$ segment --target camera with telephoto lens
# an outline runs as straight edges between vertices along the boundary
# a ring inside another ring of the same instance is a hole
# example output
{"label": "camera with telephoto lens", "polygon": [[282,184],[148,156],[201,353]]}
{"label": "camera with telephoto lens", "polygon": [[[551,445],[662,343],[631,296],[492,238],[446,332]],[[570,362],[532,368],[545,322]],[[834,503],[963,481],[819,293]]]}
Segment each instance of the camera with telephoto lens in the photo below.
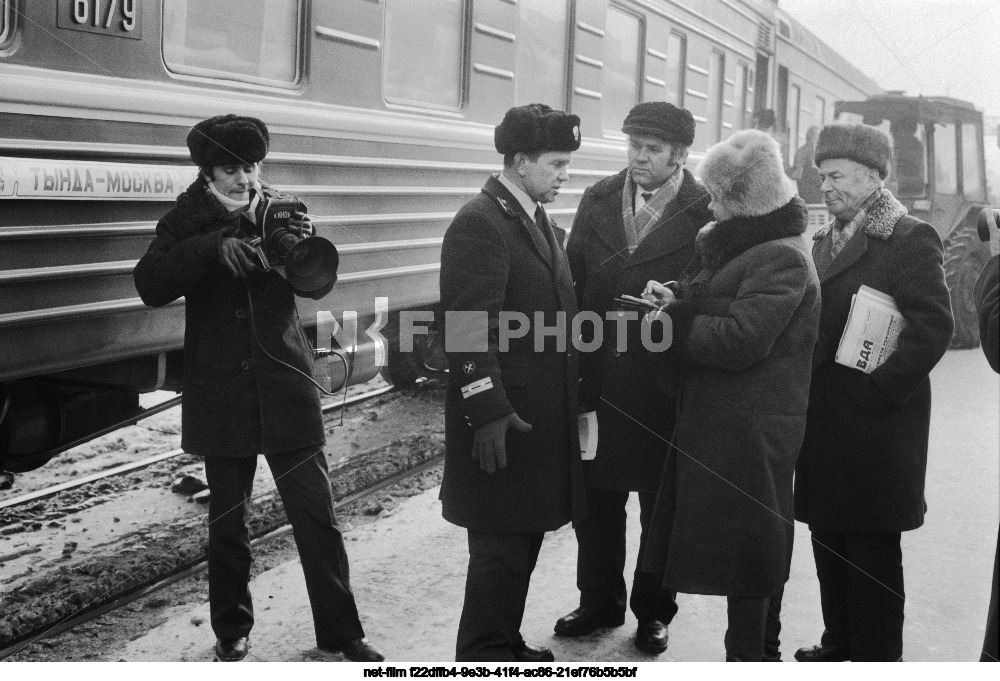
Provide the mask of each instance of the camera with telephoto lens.
{"label": "camera with telephoto lens", "polygon": [[258,232],[246,240],[253,248],[260,266],[265,271],[275,270],[289,281],[294,288],[306,292],[316,291],[336,282],[339,257],[335,246],[325,238],[301,234],[290,225],[294,213],[300,210],[301,202],[295,197],[288,194],[262,198],[255,211]]}

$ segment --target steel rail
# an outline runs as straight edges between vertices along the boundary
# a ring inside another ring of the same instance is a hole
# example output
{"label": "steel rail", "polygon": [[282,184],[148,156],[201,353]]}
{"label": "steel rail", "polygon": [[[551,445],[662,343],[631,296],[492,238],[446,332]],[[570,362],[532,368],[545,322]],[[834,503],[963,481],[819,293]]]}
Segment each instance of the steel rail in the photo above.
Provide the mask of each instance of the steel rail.
{"label": "steel rail", "polygon": [[[0,661],[19,652],[39,641],[64,633],[90,621],[201,572],[207,568],[207,557],[202,557],[160,578],[136,587],[105,602],[97,602],[84,607],[76,614],[53,625],[42,627],[17,637],[0,649]],[[377,482],[371,486],[340,499],[334,505],[337,510],[366,498],[386,488],[420,474],[432,468],[443,460],[442,454]],[[256,546],[291,530],[291,524],[286,524],[258,533],[251,540],[251,545]]]}
{"label": "steel rail", "polygon": [[[104,479],[124,474],[147,467],[164,460],[176,457],[184,453],[182,449],[175,449],[133,462],[73,480],[62,483],[6,500],[0,501],[0,510],[22,505],[50,497],[64,491],[77,488]],[[357,404],[394,390],[394,386],[387,386],[378,389],[326,404],[321,407],[323,413],[333,412],[349,405]],[[176,405],[181,398],[174,398],[143,411],[143,418]],[[118,425],[98,434],[106,434],[124,426]],[[133,425],[137,419],[132,418],[124,425]],[[161,408],[165,403],[170,406]]]}

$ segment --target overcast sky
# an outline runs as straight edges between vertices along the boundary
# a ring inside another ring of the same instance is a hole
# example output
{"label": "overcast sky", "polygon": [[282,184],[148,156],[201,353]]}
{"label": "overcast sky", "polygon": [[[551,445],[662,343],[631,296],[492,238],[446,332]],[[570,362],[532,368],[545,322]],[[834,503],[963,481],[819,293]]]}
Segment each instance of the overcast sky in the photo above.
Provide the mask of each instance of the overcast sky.
{"label": "overcast sky", "polygon": [[905,90],[908,94],[943,95],[969,101],[989,116],[1000,116],[1000,0],[779,0],[780,7],[887,90]]}

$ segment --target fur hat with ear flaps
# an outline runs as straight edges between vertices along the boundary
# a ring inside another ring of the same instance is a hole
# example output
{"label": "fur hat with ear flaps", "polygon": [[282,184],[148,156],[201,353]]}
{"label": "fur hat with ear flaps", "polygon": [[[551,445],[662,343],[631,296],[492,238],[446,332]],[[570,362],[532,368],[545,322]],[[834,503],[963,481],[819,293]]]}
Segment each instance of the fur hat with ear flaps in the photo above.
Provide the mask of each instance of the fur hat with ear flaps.
{"label": "fur hat with ear flaps", "polygon": [[737,217],[756,217],[770,213],[785,205],[795,196],[796,192],[790,180],[786,177],[778,143],[765,133],[757,130],[747,130],[738,132],[710,148],[698,166],[697,172],[703,182],[713,195],[722,199],[726,205]]}
{"label": "fur hat with ear flaps", "polygon": [[186,140],[192,160],[200,167],[207,167],[234,164],[239,165],[255,163],[264,159],[267,154],[269,146],[269,135],[266,125],[258,118],[233,114],[225,114],[212,117],[198,123],[190,130]]}

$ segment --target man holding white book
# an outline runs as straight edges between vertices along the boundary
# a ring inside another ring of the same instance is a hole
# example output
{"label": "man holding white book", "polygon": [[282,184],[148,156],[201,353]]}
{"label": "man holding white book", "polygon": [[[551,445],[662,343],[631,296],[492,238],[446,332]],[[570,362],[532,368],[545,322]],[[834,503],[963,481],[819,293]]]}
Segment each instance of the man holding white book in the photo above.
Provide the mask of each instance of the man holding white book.
{"label": "man holding white book", "polygon": [[[873,126],[836,124],[822,128],[814,159],[820,171],[824,200],[834,220],[814,236],[813,255],[821,282],[822,308],[819,337],[815,351],[805,439],[795,473],[795,517],[811,527],[825,629],[819,645],[800,649],[795,656],[798,661],[895,661],[901,659],[905,596],[899,533],[921,527],[925,510],[924,492],[931,399],[929,373],[948,348],[954,326],[944,272],[942,241],[932,226],[911,216],[884,185],[892,160],[892,143],[887,135]],[[863,285],[893,300],[904,320],[895,349],[875,367],[838,363],[835,357],[851,315],[852,299]]]}

